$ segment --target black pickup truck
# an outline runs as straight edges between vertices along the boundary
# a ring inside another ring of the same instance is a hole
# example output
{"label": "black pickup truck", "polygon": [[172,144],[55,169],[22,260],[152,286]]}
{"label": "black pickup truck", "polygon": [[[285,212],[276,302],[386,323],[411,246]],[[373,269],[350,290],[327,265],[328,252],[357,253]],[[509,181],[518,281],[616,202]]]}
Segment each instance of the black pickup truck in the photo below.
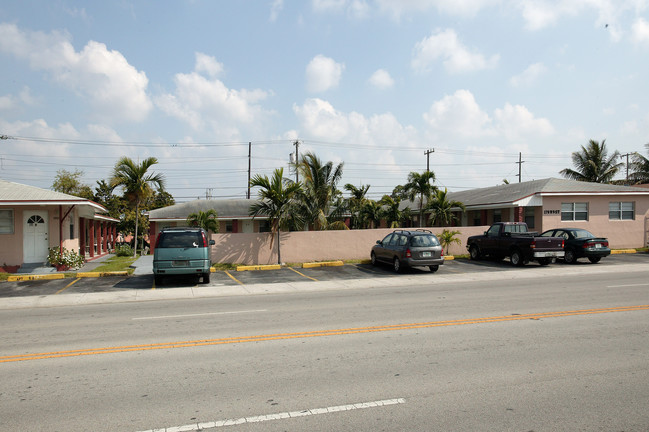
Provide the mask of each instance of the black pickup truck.
{"label": "black pickup truck", "polygon": [[557,237],[541,237],[535,232],[530,232],[525,222],[499,222],[494,224],[482,235],[468,237],[466,246],[472,260],[478,260],[487,256],[494,259],[503,259],[508,256],[514,266],[522,266],[534,260],[543,265],[547,265],[555,258],[564,257],[564,239]]}

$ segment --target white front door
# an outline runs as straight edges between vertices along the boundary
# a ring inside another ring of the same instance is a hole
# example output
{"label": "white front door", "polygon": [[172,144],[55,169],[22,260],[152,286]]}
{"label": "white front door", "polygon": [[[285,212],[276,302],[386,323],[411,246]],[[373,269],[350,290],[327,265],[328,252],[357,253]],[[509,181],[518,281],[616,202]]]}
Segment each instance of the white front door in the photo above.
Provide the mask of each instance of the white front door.
{"label": "white front door", "polygon": [[254,228],[253,221],[251,220],[243,220],[242,227],[242,232],[245,233],[252,233],[254,232]]}
{"label": "white front door", "polygon": [[24,257],[23,261],[26,263],[31,263],[46,262],[48,254],[48,215],[47,211],[28,211],[24,211],[23,228],[23,245]]}

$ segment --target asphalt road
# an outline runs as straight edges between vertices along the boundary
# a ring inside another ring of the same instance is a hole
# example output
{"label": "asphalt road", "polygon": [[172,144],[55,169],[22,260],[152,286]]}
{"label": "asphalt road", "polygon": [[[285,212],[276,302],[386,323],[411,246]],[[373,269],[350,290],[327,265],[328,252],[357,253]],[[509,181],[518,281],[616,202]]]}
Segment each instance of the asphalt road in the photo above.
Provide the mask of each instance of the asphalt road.
{"label": "asphalt road", "polygon": [[[649,287],[646,277],[649,262],[628,257],[616,265],[576,266],[563,266],[450,274],[455,267],[449,266],[434,275],[419,271],[397,276],[379,269],[372,286],[341,289],[334,281],[306,281],[301,291],[163,300],[0,310],[0,430],[58,431],[225,430],[249,431],[414,430],[497,430],[501,431],[588,430],[645,431],[649,429]],[[341,269],[338,278],[347,271],[363,273],[365,269]]]}

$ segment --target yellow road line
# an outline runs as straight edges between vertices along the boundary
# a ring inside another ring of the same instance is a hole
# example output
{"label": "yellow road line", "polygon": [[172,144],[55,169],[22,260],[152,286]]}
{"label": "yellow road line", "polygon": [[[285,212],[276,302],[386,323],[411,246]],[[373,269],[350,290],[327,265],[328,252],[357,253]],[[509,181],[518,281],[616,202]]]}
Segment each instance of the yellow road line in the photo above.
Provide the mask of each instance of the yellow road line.
{"label": "yellow road line", "polygon": [[575,316],[619,312],[625,312],[649,310],[649,305],[638,305],[608,308],[577,310],[488,317],[458,320],[453,320],[389,325],[353,328],[324,330],[305,332],[273,334],[187,341],[183,341],[149,344],[86,349],[52,352],[25,354],[0,357],[0,363],[33,360],[103,354],[178,348],[252,342],[293,339],[314,337],[344,335],[390,331],[398,331],[437,327],[525,320],[538,320],[545,318]]}
{"label": "yellow road line", "polygon": [[226,275],[227,275],[233,280],[238,283],[238,284],[243,285],[243,283],[230,274],[226,269],[225,271],[224,271]]}
{"label": "yellow road line", "polygon": [[80,280],[82,278],[78,278],[71,282],[63,288],[56,292],[55,295],[60,293],[62,292]]}
{"label": "yellow road line", "polygon": [[310,279],[314,281],[318,281],[317,279],[307,276],[291,267],[288,267],[289,269],[302,276],[306,278]]}

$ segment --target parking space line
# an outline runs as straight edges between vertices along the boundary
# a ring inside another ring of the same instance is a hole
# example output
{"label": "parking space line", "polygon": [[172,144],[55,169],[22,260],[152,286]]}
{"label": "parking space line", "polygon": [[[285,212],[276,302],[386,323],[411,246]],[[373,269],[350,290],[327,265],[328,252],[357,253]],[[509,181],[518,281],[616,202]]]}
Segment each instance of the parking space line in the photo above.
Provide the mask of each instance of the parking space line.
{"label": "parking space line", "polygon": [[56,292],[55,295],[60,293],[62,292],[80,280],[82,279],[80,278],[78,278],[71,282],[63,288]]}
{"label": "parking space line", "polygon": [[306,278],[310,279],[314,281],[318,281],[317,279],[307,276],[291,267],[288,267],[289,269],[298,274]]}
{"label": "parking space line", "polygon": [[223,272],[233,280],[239,284],[241,285],[245,285],[244,284],[233,276],[226,270]]}
{"label": "parking space line", "polygon": [[154,432],[159,431],[163,432],[180,431],[202,431],[208,429],[218,428],[251,423],[257,423],[276,420],[282,420],[300,417],[310,416],[364,409],[390,406],[407,403],[405,398],[397,398],[393,399],[373,401],[336,406],[307,409],[297,411],[277,413],[273,414],[252,416],[233,419],[195,423],[173,427],[151,429],[147,431],[139,431],[142,432]]}

